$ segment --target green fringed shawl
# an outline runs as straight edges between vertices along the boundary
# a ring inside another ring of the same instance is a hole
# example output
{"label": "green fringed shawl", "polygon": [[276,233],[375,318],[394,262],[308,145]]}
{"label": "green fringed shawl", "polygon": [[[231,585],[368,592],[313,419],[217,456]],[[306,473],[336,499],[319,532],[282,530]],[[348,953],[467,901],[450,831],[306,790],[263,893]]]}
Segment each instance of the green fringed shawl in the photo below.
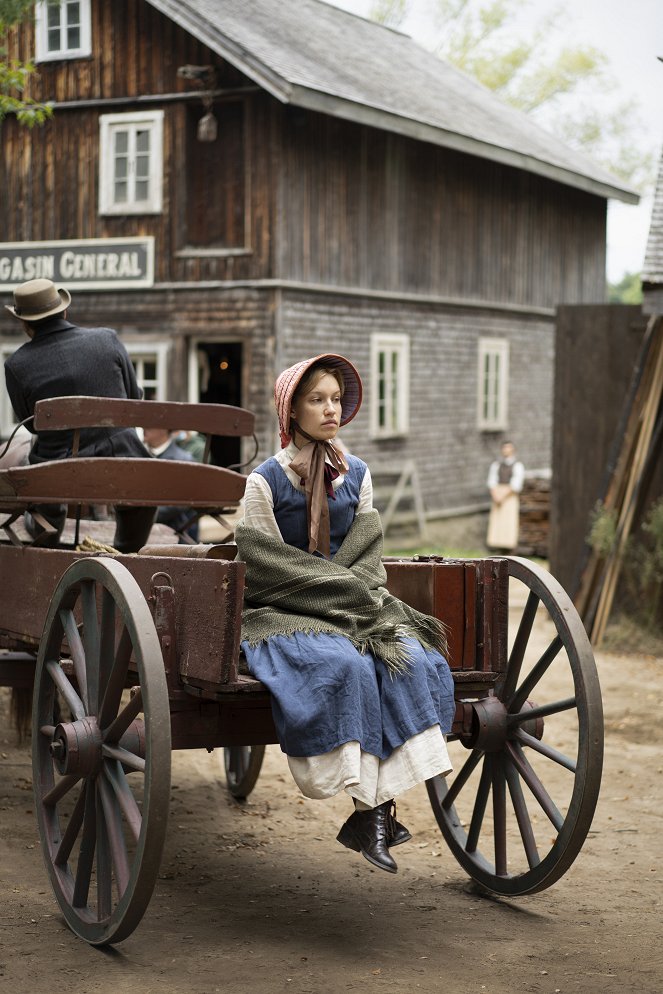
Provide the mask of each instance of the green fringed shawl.
{"label": "green fringed shawl", "polygon": [[382,528],[378,511],[357,515],[341,547],[331,561],[297,549],[256,529],[240,524],[235,531],[239,558],[247,564],[246,587],[241,638],[254,646],[276,634],[313,633],[334,633],[346,636],[361,653],[369,652],[385,662],[392,673],[406,671],[410,656],[404,638],[413,637],[426,647],[447,655],[446,627],[436,619],[416,611],[389,593],[385,586],[386,573],[382,560]]}

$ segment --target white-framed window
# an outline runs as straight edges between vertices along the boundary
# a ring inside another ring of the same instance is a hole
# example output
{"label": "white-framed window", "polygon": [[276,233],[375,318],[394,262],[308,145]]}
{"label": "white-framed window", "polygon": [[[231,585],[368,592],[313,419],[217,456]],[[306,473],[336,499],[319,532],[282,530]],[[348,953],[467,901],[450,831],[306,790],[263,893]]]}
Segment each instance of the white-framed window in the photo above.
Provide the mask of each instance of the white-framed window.
{"label": "white-framed window", "polygon": [[509,340],[494,338],[480,338],[478,345],[478,384],[477,407],[477,422],[479,430],[505,430],[508,426],[509,347]]}
{"label": "white-framed window", "polygon": [[18,422],[18,420],[13,410],[7,390],[4,387],[4,363],[23,343],[19,341],[14,343],[5,342],[0,344],[0,381],[3,385],[0,389],[0,438],[6,439],[11,433]]}
{"label": "white-framed window", "polygon": [[160,213],[162,208],[163,162],[163,110],[155,110],[140,113],[106,114],[100,116],[100,159],[99,214],[139,214]]}
{"label": "white-framed window", "polygon": [[168,345],[164,343],[125,343],[125,346],[135,370],[137,382],[143,391],[143,399],[150,400],[165,401],[167,397],[167,361]]}
{"label": "white-framed window", "polygon": [[409,353],[410,341],[409,336],[402,334],[378,333],[371,336],[371,404],[370,415],[372,436],[376,438],[384,438],[407,434],[409,428],[410,379],[409,362]]}
{"label": "white-framed window", "polygon": [[91,27],[90,0],[41,0],[35,6],[35,61],[40,62],[53,60],[83,58],[91,55]]}

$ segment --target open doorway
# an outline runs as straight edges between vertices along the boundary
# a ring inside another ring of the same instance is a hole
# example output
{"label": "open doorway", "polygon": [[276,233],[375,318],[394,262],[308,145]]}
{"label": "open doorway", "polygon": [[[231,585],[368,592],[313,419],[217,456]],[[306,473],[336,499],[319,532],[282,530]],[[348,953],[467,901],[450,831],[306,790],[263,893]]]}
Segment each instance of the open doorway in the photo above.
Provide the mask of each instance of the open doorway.
{"label": "open doorway", "polygon": [[[242,344],[233,342],[201,341],[192,341],[190,357],[190,400],[194,402],[227,404],[241,407]],[[216,438],[212,439],[211,456],[212,463],[219,466],[230,466],[239,464],[241,460],[240,438]]]}

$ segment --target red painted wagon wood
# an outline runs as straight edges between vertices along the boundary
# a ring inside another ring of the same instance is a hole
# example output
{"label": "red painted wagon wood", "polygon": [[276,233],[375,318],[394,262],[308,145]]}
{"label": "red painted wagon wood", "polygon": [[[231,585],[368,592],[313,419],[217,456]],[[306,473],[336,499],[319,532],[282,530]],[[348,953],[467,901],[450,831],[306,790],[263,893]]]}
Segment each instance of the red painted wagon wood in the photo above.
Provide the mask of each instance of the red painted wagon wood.
{"label": "red painted wagon wood", "polygon": [[[241,612],[243,600],[245,567],[243,563],[209,559],[151,557],[134,555],[115,557],[130,570],[148,602],[152,596],[152,576],[163,572],[171,579],[174,592],[177,666],[183,678],[202,681],[203,685],[232,683],[237,680]],[[38,645],[54,589],[68,566],[84,557],[85,553],[63,550],[37,550],[7,546],[0,549],[0,588],[3,592],[0,608],[0,630],[8,636],[27,645]]]}
{"label": "red painted wagon wood", "polygon": [[148,401],[80,396],[68,396],[39,401],[35,405],[34,424],[35,430],[61,430],[91,427],[139,427],[148,428],[161,427],[170,430],[188,430],[208,434],[227,436],[249,436],[253,434],[255,425],[255,416],[252,411],[230,405]]}

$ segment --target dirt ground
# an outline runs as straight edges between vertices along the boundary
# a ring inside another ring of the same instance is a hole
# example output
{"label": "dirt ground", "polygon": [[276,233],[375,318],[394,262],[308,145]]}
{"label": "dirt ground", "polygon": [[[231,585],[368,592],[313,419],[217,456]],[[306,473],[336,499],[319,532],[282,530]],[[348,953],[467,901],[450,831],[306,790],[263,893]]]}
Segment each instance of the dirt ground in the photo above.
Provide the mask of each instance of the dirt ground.
{"label": "dirt ground", "polygon": [[579,857],[561,881],[548,890],[525,898],[499,899],[481,895],[454,860],[439,833],[423,786],[410,792],[399,802],[399,815],[415,837],[396,851],[400,872],[393,876],[377,870],[334,840],[350,808],[347,797],[319,803],[300,797],[277,746],[269,747],[263,771],[251,798],[241,806],[225,790],[219,752],[174,753],[169,831],[159,881],[144,920],[126,941],[106,950],[89,947],[67,930],[43,866],[32,801],[29,745],[18,746],[12,732],[0,733],[0,991],[24,994],[64,988],[81,992],[161,994],[235,992],[239,994],[333,994],[350,991],[399,993],[444,991],[450,994],[572,994],[659,994],[663,989],[662,884],[663,726],[655,709],[663,697],[663,658],[599,653],[598,658],[607,729],[603,790],[592,829]]}

